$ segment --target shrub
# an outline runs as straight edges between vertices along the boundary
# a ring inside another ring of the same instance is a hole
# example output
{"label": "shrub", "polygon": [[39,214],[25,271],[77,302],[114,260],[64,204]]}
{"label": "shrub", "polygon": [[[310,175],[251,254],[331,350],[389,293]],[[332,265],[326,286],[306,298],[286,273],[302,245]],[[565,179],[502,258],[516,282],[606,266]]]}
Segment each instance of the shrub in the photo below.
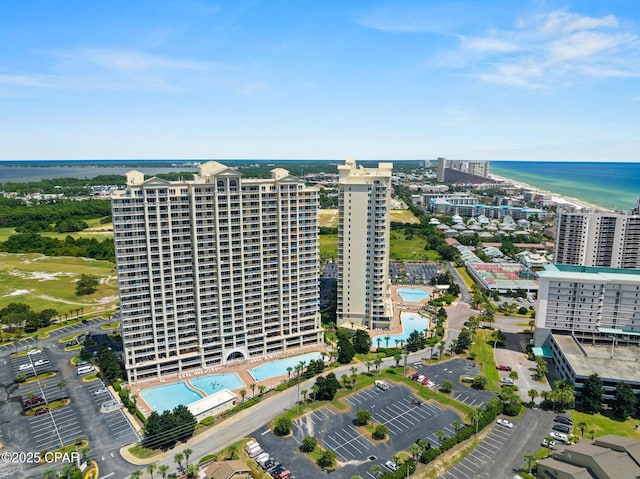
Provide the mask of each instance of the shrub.
{"label": "shrub", "polygon": [[277,418],[274,424],[274,429],[273,431],[275,435],[280,436],[284,436],[288,435],[291,431],[292,427],[292,421],[288,418],[283,416],[278,418]]}
{"label": "shrub", "polygon": [[200,421],[200,425],[205,426],[205,427],[213,425],[215,420],[213,416],[209,416],[207,417],[206,417]]}
{"label": "shrub", "polygon": [[359,410],[357,413],[356,420],[356,424],[359,426],[363,426],[367,424],[371,418],[371,415],[369,411],[365,410]]}
{"label": "shrub", "polygon": [[307,435],[303,440],[301,446],[302,451],[306,452],[310,452],[314,450],[317,445],[317,438],[312,436]]}
{"label": "shrub", "polygon": [[387,436],[388,432],[388,428],[385,426],[381,424],[380,424],[375,427],[375,428],[372,434],[373,438],[378,440],[382,440],[383,439]]}

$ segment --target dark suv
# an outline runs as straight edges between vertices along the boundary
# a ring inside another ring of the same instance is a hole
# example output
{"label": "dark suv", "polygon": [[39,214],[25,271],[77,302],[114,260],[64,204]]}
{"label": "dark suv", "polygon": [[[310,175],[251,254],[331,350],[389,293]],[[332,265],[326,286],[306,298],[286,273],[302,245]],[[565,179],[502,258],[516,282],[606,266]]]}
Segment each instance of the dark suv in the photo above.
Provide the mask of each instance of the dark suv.
{"label": "dark suv", "polygon": [[570,428],[568,425],[560,424],[555,424],[552,429],[563,433],[565,434],[569,434],[570,432]]}

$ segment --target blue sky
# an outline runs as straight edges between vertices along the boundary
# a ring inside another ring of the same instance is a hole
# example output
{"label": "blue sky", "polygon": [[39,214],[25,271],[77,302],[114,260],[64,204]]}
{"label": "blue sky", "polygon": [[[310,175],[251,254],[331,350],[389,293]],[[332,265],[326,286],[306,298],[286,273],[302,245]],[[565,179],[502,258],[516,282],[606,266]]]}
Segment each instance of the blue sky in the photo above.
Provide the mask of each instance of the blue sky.
{"label": "blue sky", "polygon": [[0,2],[0,159],[146,158],[240,158],[417,159],[421,158],[640,161],[640,6],[636,0],[555,2],[551,1],[347,1],[341,0],[197,1],[26,1]]}

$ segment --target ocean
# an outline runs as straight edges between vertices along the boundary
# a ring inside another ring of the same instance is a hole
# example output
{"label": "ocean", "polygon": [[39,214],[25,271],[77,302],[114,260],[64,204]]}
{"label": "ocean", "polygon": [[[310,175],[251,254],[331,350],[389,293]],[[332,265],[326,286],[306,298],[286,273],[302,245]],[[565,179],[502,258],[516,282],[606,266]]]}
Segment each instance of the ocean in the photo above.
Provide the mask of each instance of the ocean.
{"label": "ocean", "polygon": [[575,198],[607,209],[627,211],[635,206],[640,195],[640,163],[578,162],[546,162],[524,161],[491,161],[490,166],[490,172],[516,181],[528,184],[564,197]]}

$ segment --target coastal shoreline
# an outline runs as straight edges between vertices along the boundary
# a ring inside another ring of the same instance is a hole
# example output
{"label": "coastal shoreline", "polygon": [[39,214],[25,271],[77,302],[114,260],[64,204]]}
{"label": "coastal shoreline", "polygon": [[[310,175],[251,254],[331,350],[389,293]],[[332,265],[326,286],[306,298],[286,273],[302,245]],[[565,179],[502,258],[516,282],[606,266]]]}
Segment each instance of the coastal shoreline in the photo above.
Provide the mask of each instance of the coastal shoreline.
{"label": "coastal shoreline", "polygon": [[538,193],[551,196],[551,201],[557,202],[559,206],[563,205],[585,211],[609,212],[613,212],[614,210],[603,206],[588,202],[584,200],[543,189],[521,181],[492,173],[490,173],[488,178],[495,180],[513,184],[514,186],[532,191]]}

